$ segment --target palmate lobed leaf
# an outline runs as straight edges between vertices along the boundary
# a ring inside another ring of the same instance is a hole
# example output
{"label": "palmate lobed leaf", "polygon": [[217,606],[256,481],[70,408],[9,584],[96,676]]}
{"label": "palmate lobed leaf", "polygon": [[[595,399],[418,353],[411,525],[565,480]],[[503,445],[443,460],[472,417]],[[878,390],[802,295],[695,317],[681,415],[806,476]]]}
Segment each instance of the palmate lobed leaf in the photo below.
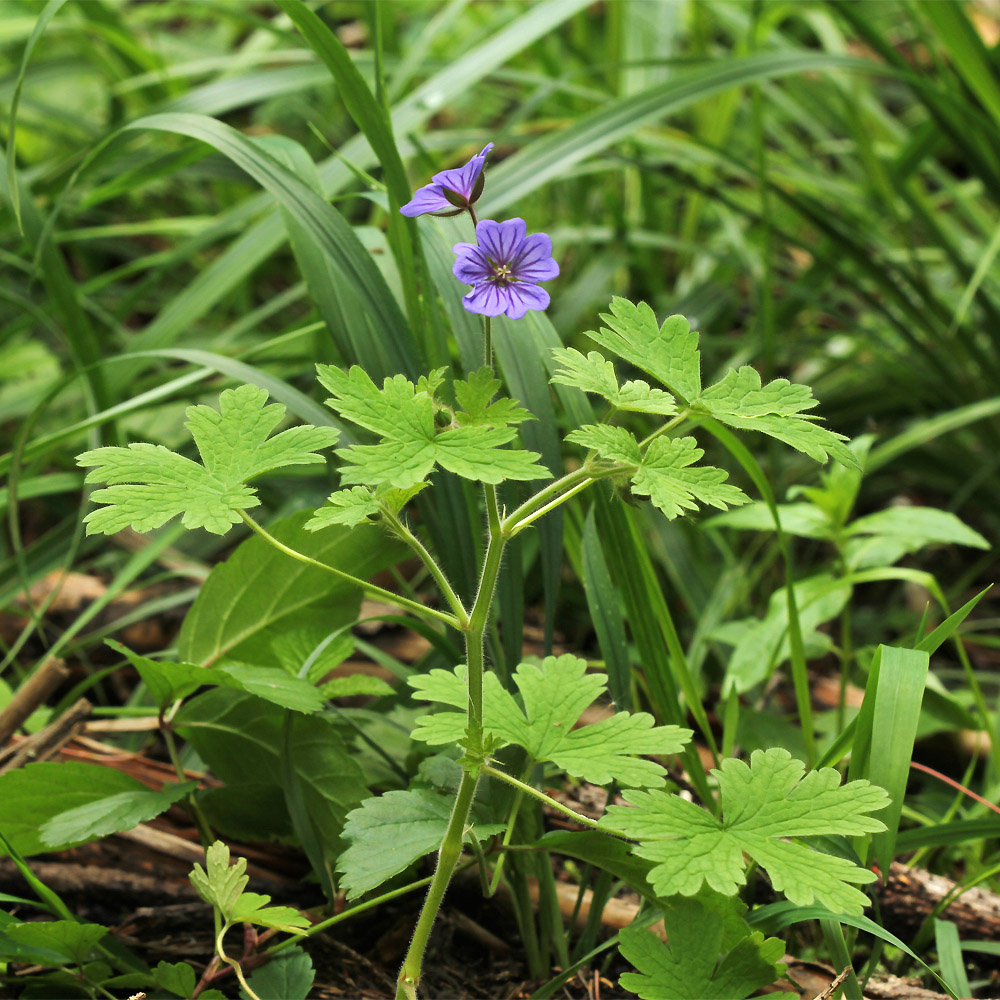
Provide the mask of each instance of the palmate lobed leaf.
{"label": "palmate lobed leaf", "polygon": [[685,799],[656,790],[627,792],[624,797],[632,806],[611,806],[605,815],[606,824],[641,842],[634,853],[655,863],[648,877],[658,893],[692,895],[706,882],[715,890],[732,895],[745,880],[745,852],[768,872],[774,887],[800,906],[818,902],[835,912],[860,914],[868,898],[852,885],[872,882],[876,875],[845,860],[781,839],[835,834],[853,836],[885,830],[884,823],[866,814],[888,806],[886,791],[860,779],[841,786],[839,773],[830,767],[805,774],[805,766],[783,749],[753,752],[750,765],[728,758],[714,774],[718,777],[722,806],[722,821]]}
{"label": "palmate lobed leaf", "polygon": [[[664,770],[658,763],[632,755],[678,753],[692,732],[673,725],[654,727],[650,714],[620,712],[600,722],[574,729],[585,709],[606,692],[606,677],[587,672],[585,661],[571,655],[545,658],[540,665],[521,663],[513,675],[524,705],[522,709],[493,673],[484,677],[484,727],[504,744],[520,745],[537,761],[551,761],[570,774],[601,785],[616,780],[633,787],[662,785]],[[408,679],[417,698],[459,708],[460,712],[447,711],[419,718],[413,737],[435,746],[460,742],[466,732],[467,670],[463,665],[453,671],[439,669]]]}
{"label": "palmate lobed leaf", "polygon": [[[600,316],[606,325],[588,334],[595,342],[660,381],[694,414],[709,416],[734,429],[758,431],[781,441],[822,463],[832,457],[844,465],[859,468],[858,457],[846,446],[844,437],[817,424],[818,418],[802,414],[817,404],[809,387],[778,378],[763,386],[759,374],[750,365],[731,370],[717,384],[702,390],[698,336],[683,316],[671,316],[659,325],[652,309],[645,303],[634,304],[618,296],[612,300],[611,313]],[[656,408],[665,401],[644,383],[627,383],[619,391],[613,365],[595,351],[585,356],[575,350],[557,349],[553,354],[562,367],[551,380],[603,395],[620,408],[669,413],[676,411]],[[680,513],[677,497],[669,489],[663,497],[666,509]],[[631,394],[638,394],[638,405],[628,406],[615,399],[629,388]]]}
{"label": "palmate lobed leaf", "polygon": [[231,866],[229,846],[217,840],[207,849],[205,868],[196,862],[188,878],[202,899],[219,910],[225,920],[231,922],[246,922],[292,932],[309,927],[309,921],[293,908],[284,906],[269,907],[271,896],[244,892],[249,879],[246,873],[246,858],[237,858]]}
{"label": "palmate lobed leaf", "polygon": [[704,454],[693,437],[654,439],[643,454],[636,438],[626,428],[604,424],[582,426],[567,435],[567,440],[595,450],[601,458],[635,468],[623,470],[623,474],[630,476],[634,493],[645,496],[671,520],[687,510],[695,510],[700,503],[723,509],[748,502],[749,498],[741,489],[725,482],[729,475],[725,471],[711,466],[693,466]]}
{"label": "palmate lobed leaf", "polygon": [[[646,1000],[743,1000],[760,988],[771,984],[786,971],[781,959],[785,951],[785,943],[777,938],[765,938],[761,932],[751,932],[741,920],[743,935],[734,941],[719,913],[705,906],[700,899],[680,899],[672,900],[663,915],[668,942],[663,942],[649,930],[629,927],[621,932],[620,949],[623,956],[637,969],[637,973],[623,973],[619,980],[620,986]],[[798,995],[782,993],[775,1000],[794,1000]]]}
{"label": "palmate lobed leaf", "polygon": [[260,505],[254,490],[245,483],[262,474],[282,467],[323,462],[319,451],[336,443],[340,433],[331,427],[298,426],[268,437],[285,415],[285,406],[277,404],[266,405],[267,391],[246,384],[221,393],[219,410],[201,404],[187,408],[186,427],[191,431],[202,459],[201,464],[155,444],[137,443],[122,447],[108,446],[78,455],[77,464],[90,469],[85,481],[108,484],[91,495],[93,500],[105,505],[86,515],[87,533],[113,533],[127,527],[142,532],[153,530],[180,514],[185,528],[202,527],[213,533],[224,534],[241,519],[239,512]]}
{"label": "palmate lobed leaf", "polygon": [[329,496],[325,505],[317,509],[314,515],[306,524],[307,530],[313,531],[320,530],[333,524],[341,524],[351,527],[378,519],[384,508],[397,515],[410,499],[429,485],[420,483],[406,489],[396,489],[383,486],[373,489],[363,486],[357,486],[337,491]]}
{"label": "palmate lobed leaf", "polygon": [[633,477],[633,492],[648,496],[653,504],[664,512],[669,519],[675,518],[686,509],[696,509],[697,505],[695,501],[721,509],[748,502],[749,498],[740,488],[726,483],[728,475],[724,470],[711,466],[694,466],[704,453],[692,437],[676,438],[657,438],[649,445],[638,471]]}
{"label": "palmate lobed leaf", "polygon": [[[539,453],[503,447],[516,437],[516,425],[528,417],[508,399],[489,404],[486,393],[497,384],[478,373],[465,383],[456,383],[456,395],[470,404],[471,412],[454,411],[433,398],[443,379],[442,369],[413,383],[399,375],[385,379],[380,389],[358,365],[345,372],[334,366],[318,365],[319,380],[333,395],[326,403],[343,417],[381,436],[382,442],[372,445],[356,445],[336,452],[347,464],[341,471],[344,485],[385,486],[407,491],[421,485],[437,465],[466,479],[495,485],[507,479],[534,480],[552,477],[550,471],[537,463]],[[352,516],[359,516],[360,496],[352,493]],[[439,415],[446,421],[439,427]]]}
{"label": "palmate lobed leaf", "polygon": [[630,380],[620,386],[613,364],[597,352],[590,352],[586,355],[572,348],[560,348],[553,351],[553,358],[562,368],[551,377],[551,383],[577,387],[586,392],[601,395],[617,409],[665,415],[671,415],[677,412],[677,403],[671,395],[640,380]]}
{"label": "palmate lobed leaf", "polygon": [[688,321],[681,315],[669,316],[660,326],[653,311],[646,303],[634,304],[622,297],[614,297],[610,306],[611,314],[601,314],[601,318],[607,326],[587,333],[595,342],[658,380],[684,402],[690,402],[701,393],[700,355],[698,348],[699,333],[691,331]]}

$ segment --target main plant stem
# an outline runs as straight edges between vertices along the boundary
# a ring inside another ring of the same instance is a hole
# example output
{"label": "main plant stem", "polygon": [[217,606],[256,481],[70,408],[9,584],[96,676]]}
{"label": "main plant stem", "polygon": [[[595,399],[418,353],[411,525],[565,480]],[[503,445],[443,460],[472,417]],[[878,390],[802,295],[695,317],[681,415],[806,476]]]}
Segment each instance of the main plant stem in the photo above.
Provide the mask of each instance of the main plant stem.
{"label": "main plant stem", "polygon": [[[484,488],[488,527],[488,544],[475,602],[464,628],[466,659],[468,670],[468,718],[465,761],[462,779],[438,856],[436,868],[408,950],[398,976],[396,1000],[416,1000],[425,950],[438,912],[460,857],[478,782],[484,763],[483,720],[484,635],[493,599],[507,537],[503,529],[494,485],[486,484]],[[490,323],[487,318],[484,324],[485,343],[489,344]]]}

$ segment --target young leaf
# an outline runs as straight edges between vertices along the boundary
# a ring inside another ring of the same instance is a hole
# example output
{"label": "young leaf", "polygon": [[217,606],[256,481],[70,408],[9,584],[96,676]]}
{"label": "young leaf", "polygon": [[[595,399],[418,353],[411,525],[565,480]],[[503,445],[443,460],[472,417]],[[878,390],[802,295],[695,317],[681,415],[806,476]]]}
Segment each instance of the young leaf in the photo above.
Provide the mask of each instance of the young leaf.
{"label": "young leaf", "polygon": [[201,898],[206,902],[219,909],[224,918],[228,918],[249,881],[249,877],[245,873],[247,863],[245,858],[239,858],[230,866],[230,848],[221,841],[216,841],[206,850],[206,867],[202,868],[199,863],[195,863],[189,879]]}
{"label": "young leaf", "polygon": [[467,380],[454,382],[455,398],[463,409],[455,413],[455,422],[461,426],[485,425],[495,427],[503,427],[529,420],[536,419],[532,413],[526,409],[519,407],[515,400],[507,398],[492,401],[501,384],[494,376],[492,370],[485,367],[469,376]]}
{"label": "young leaf", "polygon": [[828,767],[804,775],[805,766],[781,748],[753,752],[750,766],[730,757],[713,773],[718,778],[721,796],[723,820],[678,796],[659,791],[629,791],[624,796],[634,807],[612,806],[606,812],[606,824],[641,842],[634,850],[641,857],[656,862],[648,877],[659,894],[695,894],[705,881],[719,892],[732,895],[744,881],[744,852],[768,872],[773,886],[798,905],[810,905],[815,900],[836,913],[860,914],[868,898],[852,885],[875,881],[875,874],[848,861],[781,839],[836,834],[852,836],[885,830],[884,824],[866,814],[888,806],[886,791],[860,779],[841,786],[839,772]]}
{"label": "young leaf", "polygon": [[640,380],[627,381],[623,386],[619,385],[613,364],[597,352],[591,352],[586,355],[572,348],[560,348],[553,351],[554,360],[563,367],[550,378],[551,383],[577,387],[587,392],[601,395],[615,407],[622,410],[668,415],[676,414],[677,408],[676,402],[671,395]]}
{"label": "young leaf", "polygon": [[247,862],[245,858],[238,858],[230,865],[230,848],[221,841],[216,841],[206,851],[206,868],[195,862],[189,879],[201,898],[218,909],[226,922],[246,922],[292,932],[309,926],[309,921],[293,908],[284,906],[268,907],[271,896],[243,892],[250,878],[245,874]]}
{"label": "young leaf", "polygon": [[423,483],[436,464],[464,478],[496,485],[506,479],[531,480],[551,477],[548,470],[537,464],[538,453],[501,447],[515,438],[516,429],[507,425],[493,426],[486,423],[438,428],[435,421],[437,406],[430,392],[436,383],[424,383],[424,390],[399,375],[385,380],[380,390],[363,370],[355,365],[346,373],[334,366],[318,365],[319,380],[334,396],[326,402],[343,417],[379,435],[384,440],[376,445],[356,445],[336,452],[347,464],[341,471],[344,484],[386,485],[405,490]]}
{"label": "young leaf", "polygon": [[567,435],[566,440],[596,451],[601,458],[626,465],[638,467],[643,461],[638,441],[631,432],[622,427],[606,424],[588,424],[574,430]]}
{"label": "young leaf", "polygon": [[[446,830],[451,811],[451,798],[426,789],[413,788],[387,792],[380,796],[368,799],[348,815],[343,836],[353,843],[339,858],[338,869],[342,874],[341,885],[348,899],[355,899],[402,871],[415,861],[438,848]],[[483,840],[506,829],[504,824],[477,823],[465,834]]]}
{"label": "young leaf", "polygon": [[364,486],[357,486],[337,491],[329,496],[325,505],[317,509],[314,515],[306,525],[309,530],[316,531],[334,524],[340,524],[353,527],[379,515],[380,507],[374,491]]}
{"label": "young leaf", "polygon": [[162,446],[139,443],[123,447],[103,447],[80,454],[76,460],[81,467],[92,467],[85,481],[110,484],[92,493],[92,499],[105,505],[86,515],[88,533],[113,533],[129,526],[142,533],[158,527],[180,513],[185,528],[202,527],[215,534],[225,534],[233,524],[241,522],[238,512],[260,505],[254,490],[244,484],[265,472],[287,466],[323,462],[318,451],[336,443],[340,433],[331,427],[298,426],[268,437],[284,416],[285,406],[278,404],[265,405],[267,392],[249,384],[221,393],[219,411],[203,405],[188,407],[186,424],[201,454],[202,464],[176,454]]}
{"label": "young leaf", "polygon": [[824,463],[831,456],[844,465],[860,469],[860,462],[852,450],[845,444],[846,438],[817,424],[816,417],[804,416],[801,411],[814,407],[816,402],[809,387],[778,378],[762,387],[760,375],[752,366],[743,366],[737,370],[730,370],[722,380],[691,401],[694,409],[705,412],[734,429],[755,430],[775,438],[804,453],[817,462]]}
{"label": "young leaf", "polygon": [[[736,943],[723,941],[723,920],[694,898],[674,901],[665,911],[666,944],[649,930],[627,928],[620,933],[620,952],[639,971],[621,974],[619,982],[623,988],[647,1000],[743,1000],[760,988],[771,984],[786,971],[780,960],[785,950],[784,942],[777,938],[765,938],[761,932],[749,932]],[[768,994],[776,1000],[796,1000],[797,994]]]}
{"label": "young leaf", "polygon": [[420,483],[406,489],[394,489],[381,486],[374,490],[360,486],[338,491],[328,497],[327,504],[317,510],[305,527],[311,531],[316,531],[334,524],[341,524],[353,527],[379,515],[385,507],[394,514],[398,514],[409,500],[426,487],[427,483]]}
{"label": "young leaf", "polygon": [[[484,678],[484,727],[502,743],[522,745],[536,761],[551,761],[570,774],[601,785],[616,780],[634,788],[662,784],[664,769],[653,761],[631,755],[646,754],[671,754],[679,752],[692,732],[673,725],[653,727],[654,718],[646,713],[619,712],[600,722],[574,729],[586,707],[606,692],[605,676],[587,672],[585,661],[571,655],[545,657],[539,666],[524,662],[517,667],[514,680],[522,696],[523,710],[492,673]],[[413,736],[432,745],[452,744],[464,738],[467,668],[461,665],[454,672],[438,669],[409,679],[417,698],[462,708],[462,712],[444,712],[419,718]]]}
{"label": "young leaf", "polygon": [[669,316],[662,325],[658,325],[652,309],[645,303],[634,304],[621,297],[614,297],[610,306],[611,314],[601,314],[601,319],[608,325],[597,332],[588,332],[588,336],[603,347],[656,378],[686,403],[697,397],[701,391],[700,356],[698,349],[698,333],[691,331],[688,321],[681,315]]}

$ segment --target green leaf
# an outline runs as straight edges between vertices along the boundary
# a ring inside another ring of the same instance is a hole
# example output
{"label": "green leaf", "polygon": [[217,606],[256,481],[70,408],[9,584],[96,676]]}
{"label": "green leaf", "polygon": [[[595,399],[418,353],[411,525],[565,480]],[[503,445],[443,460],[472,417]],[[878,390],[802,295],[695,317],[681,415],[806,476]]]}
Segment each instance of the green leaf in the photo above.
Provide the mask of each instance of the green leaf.
{"label": "green leaf", "polygon": [[[344,484],[386,485],[405,490],[423,483],[436,465],[470,480],[496,484],[506,479],[531,480],[550,477],[548,470],[536,463],[539,453],[501,448],[515,437],[516,429],[507,425],[493,426],[483,422],[438,428],[434,415],[442,410],[429,391],[399,375],[384,380],[381,390],[358,365],[345,372],[333,366],[318,365],[319,382],[333,394],[327,403],[343,417],[377,434],[384,440],[376,445],[356,445],[336,452],[347,464],[341,471]],[[480,389],[469,389],[469,393],[482,395]]]}
{"label": "green leaf", "polygon": [[[783,533],[809,538],[828,539],[833,531],[829,518],[812,503],[788,503],[776,505]],[[767,503],[755,502],[714,516],[701,523],[706,528],[722,527],[740,530],[748,530],[773,532],[776,527]]]}
{"label": "green leaf", "polygon": [[[605,675],[587,672],[586,661],[570,655],[546,657],[539,665],[520,663],[513,677],[523,699],[523,711],[492,672],[484,677],[484,728],[504,744],[523,746],[536,761],[551,761],[570,774],[601,785],[616,780],[636,788],[662,784],[664,769],[656,762],[632,756],[638,754],[674,754],[689,740],[692,731],[671,725],[656,727],[650,714],[619,712],[603,721],[574,729],[585,709],[606,692]],[[463,739],[466,725],[467,667],[461,666],[452,671],[438,669],[408,679],[418,699],[454,706],[462,712],[445,712],[420,718],[412,736],[436,746],[455,743]]]}
{"label": "green leaf", "polygon": [[978,532],[968,527],[953,513],[939,509],[916,506],[894,506],[857,519],[847,526],[847,534],[851,536],[872,535],[900,540],[905,543],[905,551],[914,552],[927,545],[935,543],[964,545],[981,549],[990,549],[990,543]]}
{"label": "green leaf", "polygon": [[621,297],[614,297],[610,306],[611,314],[601,314],[601,319],[608,325],[597,332],[587,332],[591,339],[661,382],[685,403],[697,397],[701,391],[700,356],[697,332],[691,331],[688,321],[681,315],[670,316],[659,326],[653,311],[646,303],[634,304]]}
{"label": "green leaf", "polygon": [[188,408],[186,426],[194,437],[203,465],[176,454],[159,445],[143,444],[99,448],[81,454],[76,460],[81,467],[92,467],[85,481],[111,484],[91,494],[94,500],[106,505],[87,514],[88,533],[113,533],[129,526],[140,532],[153,530],[181,513],[185,528],[201,527],[220,535],[242,520],[238,512],[258,506],[260,502],[246,482],[266,472],[286,466],[319,463],[324,460],[318,451],[335,444],[340,434],[332,427],[297,426],[268,438],[285,415],[285,406],[278,404],[264,405],[268,394],[255,386],[246,385],[221,393],[219,410],[199,404]]}
{"label": "green leaf", "polygon": [[674,519],[686,509],[697,509],[697,502],[724,509],[728,506],[746,503],[749,499],[740,488],[724,483],[728,476],[725,471],[711,466],[691,467],[704,453],[693,437],[672,438],[657,438],[651,442],[633,479],[633,491],[638,494],[649,496],[652,503],[664,512],[668,519]]}
{"label": "green leaf", "polygon": [[155,982],[159,987],[180,997],[187,998],[191,996],[196,986],[196,977],[194,969],[186,963],[182,962],[171,964],[161,960],[154,971]]}
{"label": "green leaf", "polygon": [[624,465],[623,474],[631,475],[633,493],[650,497],[652,503],[673,520],[685,510],[697,510],[699,502],[724,509],[729,505],[745,504],[749,499],[740,488],[724,483],[729,475],[723,470],[710,466],[690,467],[705,454],[693,437],[653,439],[643,455],[636,437],[624,428],[606,424],[589,424],[571,431],[566,440],[595,450],[602,459]]}
{"label": "green leaf", "polygon": [[310,927],[310,921],[295,908],[287,906],[268,906],[271,896],[254,893],[244,892],[235,903],[230,915],[233,922],[245,922],[261,926],[279,929],[288,933],[292,933]]}
{"label": "green leaf", "polygon": [[[186,703],[177,714],[174,723],[215,775],[225,782],[227,787],[202,793],[201,799],[214,826],[234,836],[270,838],[278,833],[288,837],[293,832],[286,797],[289,790],[283,767],[285,711],[260,699],[240,692],[219,688],[204,693]],[[331,857],[342,849],[340,834],[346,814],[368,794],[362,773],[330,719],[320,715],[295,715],[293,736],[289,745],[290,761],[301,787],[305,805]],[[238,812],[234,812],[234,801],[245,800]],[[260,804],[247,810],[245,802]]]}
{"label": "green leaf", "polygon": [[[297,946],[285,949],[263,966],[253,971],[247,981],[254,994],[261,1000],[307,1000],[315,977],[315,970],[309,955]],[[240,995],[242,1000],[249,1000],[249,995],[241,988]]]}
{"label": "green leaf", "polygon": [[230,851],[228,845],[216,840],[206,851],[206,864],[204,868],[196,862],[188,878],[202,899],[219,910],[225,922],[246,922],[292,932],[309,926],[309,920],[292,907],[268,907],[271,896],[244,892],[249,879],[246,873],[246,858],[237,858],[230,866]]}
{"label": "green leaf", "polygon": [[[343,835],[352,844],[340,857],[338,868],[343,874],[341,885],[349,899],[354,899],[401,872],[419,858],[437,849],[440,845],[449,821],[453,798],[425,789],[414,789],[391,791],[365,801],[348,816]],[[504,830],[505,824],[476,823],[466,833],[466,837],[476,836],[480,841]]]}
{"label": "green leaf", "polygon": [[[749,619],[735,640],[735,647],[727,666],[724,690],[734,689],[742,693],[767,679],[772,671],[791,656],[787,591],[782,587],[770,596],[766,616],[762,620]],[[829,649],[829,638],[817,630],[819,626],[837,616],[851,596],[851,585],[826,574],[818,574],[795,583],[796,604],[799,610],[799,619],[805,642],[813,648],[824,650]],[[723,638],[721,630],[714,634]]]}
{"label": "green leaf", "polygon": [[378,516],[386,508],[397,515],[410,499],[429,485],[420,483],[406,489],[395,489],[381,486],[374,490],[359,486],[335,492],[328,497],[327,504],[317,510],[306,526],[308,530],[315,531],[336,524],[355,526]]}
{"label": "green leaf", "polygon": [[611,806],[606,813],[606,824],[641,842],[635,850],[639,856],[655,862],[649,878],[658,893],[692,895],[706,882],[715,890],[731,896],[745,880],[744,852],[766,870],[774,887],[800,906],[817,901],[834,912],[860,913],[868,898],[852,885],[875,881],[875,874],[844,860],[780,838],[832,835],[857,835],[883,831],[885,824],[865,814],[888,806],[886,791],[861,780],[841,786],[839,773],[830,767],[804,774],[805,766],[782,749],[753,752],[750,765],[729,758],[713,773],[719,781],[722,807],[722,820],[688,801],[661,791],[628,791],[624,798],[635,807]]}
{"label": "green leaf", "polygon": [[334,678],[324,683],[320,688],[323,698],[328,699],[363,696],[379,696],[392,695],[394,688],[379,677],[362,674],[353,674],[348,676]]}
{"label": "green leaf", "polygon": [[614,365],[597,352],[591,352],[586,355],[572,348],[559,348],[552,351],[555,362],[562,366],[550,379],[552,383],[577,387],[586,392],[601,395],[615,407],[623,410],[668,415],[676,414],[677,404],[671,395],[640,380],[627,381],[623,386],[619,385]]}
{"label": "green leaf", "polygon": [[695,410],[707,413],[727,426],[742,430],[755,430],[775,438],[806,454],[817,462],[824,463],[831,455],[844,465],[861,468],[858,458],[845,443],[846,438],[815,423],[818,418],[803,416],[801,411],[814,407],[816,402],[809,387],[791,383],[785,379],[776,379],[764,386],[758,372],[749,365],[730,371],[724,378],[691,401]]}
{"label": "green leaf", "polygon": [[187,697],[203,686],[227,687],[247,692],[270,702],[299,712],[312,713],[324,708],[325,697],[306,679],[293,676],[280,666],[270,667],[239,663],[215,668],[200,667],[194,664],[152,660],[134,653],[119,643],[112,640],[107,644],[128,658],[140,675],[158,707],[162,708],[178,699]]}
{"label": "green leaf", "polygon": [[185,797],[197,787],[197,782],[169,783],[159,792],[149,789],[126,791],[61,812],[45,823],[38,832],[43,843],[54,846],[92,840],[114,833],[130,829],[163,813],[174,803]]}
{"label": "green leaf", "polygon": [[206,850],[206,864],[204,868],[196,861],[188,878],[202,900],[219,910],[224,918],[228,918],[249,881],[249,877],[245,873],[247,863],[245,858],[238,858],[230,866],[230,848],[221,841],[216,841]]}
{"label": "green leaf", "polygon": [[495,378],[491,369],[484,367],[469,376],[467,380],[454,382],[455,398],[463,409],[455,413],[455,420],[461,426],[485,425],[495,427],[504,427],[537,418],[529,411],[519,406],[516,400],[505,398],[492,401],[502,383]]}
{"label": "green leaf", "polygon": [[[664,916],[667,944],[649,930],[625,928],[620,934],[620,952],[639,972],[622,974],[619,981],[623,988],[645,1000],[743,1000],[760,988],[771,984],[786,971],[781,959],[785,951],[784,942],[777,938],[765,938],[761,932],[748,932],[733,946],[723,942],[723,920],[697,900],[678,900],[667,908]],[[794,1000],[797,994],[777,994],[778,1000]]]}
{"label": "green leaf", "polygon": [[64,957],[64,961],[81,966],[94,947],[107,933],[107,928],[100,925],[66,920],[54,921],[35,921],[5,926],[3,935],[20,947],[30,951],[36,949],[55,952]]}
{"label": "green leaf", "polygon": [[316,531],[334,524],[339,524],[351,527],[359,525],[380,514],[380,505],[373,490],[362,486],[354,487],[334,492],[327,499],[327,504],[318,509],[307,524],[309,531]]}
{"label": "green leaf", "polygon": [[589,424],[573,430],[566,436],[566,440],[596,451],[601,458],[628,466],[638,467],[643,461],[638,441],[631,432],[622,427],[605,424]]}
{"label": "green leaf", "polygon": [[[98,835],[76,830],[71,839],[59,842],[42,840],[42,829],[59,815],[91,806],[98,815],[104,803],[115,800],[122,794],[132,795],[136,809],[142,811],[141,804],[146,802],[149,819],[166,809],[169,802],[137,780],[113,768],[73,761],[30,763],[23,768],[9,771],[0,776],[0,828],[16,851],[26,856],[69,847],[93,839]],[[136,824],[127,821],[116,829],[123,830]],[[173,786],[173,790],[180,788],[187,790],[187,786]],[[150,811],[158,802],[161,807]]]}

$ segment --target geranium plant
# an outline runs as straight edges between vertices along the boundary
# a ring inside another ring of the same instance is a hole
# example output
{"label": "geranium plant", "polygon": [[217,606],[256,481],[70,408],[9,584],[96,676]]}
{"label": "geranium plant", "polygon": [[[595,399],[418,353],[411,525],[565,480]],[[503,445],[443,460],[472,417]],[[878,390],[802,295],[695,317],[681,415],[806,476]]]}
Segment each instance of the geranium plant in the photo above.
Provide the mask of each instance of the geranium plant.
{"label": "geranium plant", "polygon": [[[743,880],[746,853],[793,902],[859,915],[867,899],[856,887],[875,880],[871,870],[798,838],[866,835],[886,829],[872,814],[888,804],[886,793],[861,779],[843,785],[833,769],[808,772],[783,749],[754,754],[750,767],[731,759],[709,774],[691,752],[684,757],[700,806],[665,788],[664,760],[689,748],[692,730],[626,710],[577,729],[581,714],[606,690],[606,679],[572,655],[521,663],[508,686],[490,668],[483,647],[506,545],[570,499],[602,482],[633,502],[647,499],[670,520],[705,506],[726,510],[750,499],[721,468],[705,465],[696,431],[705,429],[731,444],[728,428],[770,436],[820,462],[858,463],[843,439],[807,413],[816,405],[809,388],[780,378],[765,384],[751,366],[731,370],[713,385],[703,386],[697,335],[681,315],[659,320],[648,305],[616,298],[590,338],[602,351],[554,350],[551,381],[598,398],[608,407],[605,419],[576,426],[565,437],[580,458],[561,476],[553,478],[536,453],[517,445],[519,427],[534,415],[502,394],[493,369],[492,317],[520,318],[550,305],[545,283],[559,275],[547,234],[529,234],[524,219],[477,219],[475,205],[484,188],[488,145],[462,167],[438,173],[401,211],[404,215],[465,212],[473,226],[475,241],[455,243],[454,277],[472,288],[461,299],[465,310],[482,316],[484,366],[459,377],[440,367],[413,381],[400,374],[377,383],[360,367],[318,366],[319,380],[340,420],[373,436],[334,450],[343,486],[303,524],[307,532],[386,530],[421,560],[440,595],[439,608],[388,590],[274,538],[249,512],[261,504],[250,481],[290,465],[319,462],[340,436],[330,428],[299,426],[271,436],[285,413],[253,385],[223,392],[219,407],[192,406],[187,422],[202,459],[200,463],[148,444],[98,448],[79,456],[99,507],[87,517],[88,531],[149,530],[180,514],[185,525],[222,534],[241,521],[289,558],[320,568],[430,624],[446,626],[464,642],[463,663],[410,678],[415,697],[439,709],[417,720],[412,739],[458,754],[451,808],[441,809],[441,795],[419,786],[366,800],[347,816],[343,835],[348,844],[335,863],[350,899],[370,891],[436,846],[437,862],[398,980],[397,998],[418,997],[424,954],[441,902],[467,845],[479,860],[487,893],[497,888],[518,811],[525,800],[550,801],[532,779],[542,761],[574,779],[621,786],[627,806],[613,806],[599,822],[558,807],[582,825],[627,843],[654,899],[733,897]],[[410,501],[432,486],[438,468],[479,485],[486,546],[473,599],[464,601],[408,514]],[[710,924],[728,913],[727,949],[753,959],[746,989],[777,976],[781,949],[750,930],[728,904],[710,903],[691,918]],[[512,786],[507,815],[490,815],[475,804],[484,780]],[[498,499],[498,486],[514,481],[545,483],[510,509]],[[637,930],[622,947],[641,969],[653,961],[651,947]],[[656,971],[622,981],[642,996],[660,996]],[[653,424],[641,437],[620,420],[639,413]],[[498,836],[500,852],[492,862],[480,842]],[[517,748],[518,773],[511,773],[503,748]],[[238,919],[236,910],[221,908],[224,921]]]}

